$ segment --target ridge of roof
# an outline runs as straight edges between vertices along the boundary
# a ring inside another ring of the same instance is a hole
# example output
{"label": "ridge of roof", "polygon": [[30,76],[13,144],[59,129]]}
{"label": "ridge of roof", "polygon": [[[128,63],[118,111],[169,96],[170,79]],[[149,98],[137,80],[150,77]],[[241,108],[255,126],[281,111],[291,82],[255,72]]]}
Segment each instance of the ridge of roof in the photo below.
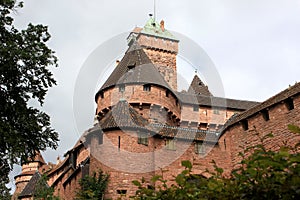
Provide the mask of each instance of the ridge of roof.
{"label": "ridge of roof", "polygon": [[182,103],[197,105],[207,106],[212,107],[221,107],[237,109],[242,110],[246,110],[250,108],[259,104],[259,102],[244,100],[239,100],[226,98],[220,97],[201,95],[191,94],[189,93],[177,92],[177,95]]}
{"label": "ridge of roof", "polygon": [[271,97],[265,101],[243,112],[232,117],[229,122],[225,124],[223,130],[222,129],[222,134],[224,133],[227,128],[235,124],[252,116],[259,112],[272,106],[300,93],[300,83],[296,83],[295,85],[291,86],[290,87]]}
{"label": "ridge of roof", "polygon": [[211,92],[209,91],[208,86],[205,85],[200,78],[196,75],[195,75],[189,87],[188,92],[189,93],[198,95],[213,96]]}

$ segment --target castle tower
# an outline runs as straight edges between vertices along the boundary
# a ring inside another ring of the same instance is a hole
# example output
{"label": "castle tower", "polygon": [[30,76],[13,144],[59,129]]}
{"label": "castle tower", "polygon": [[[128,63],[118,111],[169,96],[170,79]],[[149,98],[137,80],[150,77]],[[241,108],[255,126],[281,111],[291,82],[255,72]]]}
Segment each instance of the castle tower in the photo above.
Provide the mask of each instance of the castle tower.
{"label": "castle tower", "polygon": [[97,93],[95,97],[95,100],[97,104],[97,114],[100,120],[115,105],[122,99],[126,100],[133,107],[142,115],[150,121],[159,121],[163,123],[176,126],[180,119],[180,105],[175,92],[159,71],[156,65],[151,60],[145,51],[146,51],[137,41],[133,41],[124,56],[110,76]]}
{"label": "castle tower", "polygon": [[157,68],[166,81],[171,87],[175,91],[177,91],[177,75],[176,58],[178,51],[178,46],[179,40],[174,37],[169,31],[165,29],[165,24],[163,20],[159,23],[154,20],[151,16],[143,28],[136,27],[130,34],[127,39],[129,47],[135,42],[136,42],[142,47],[152,62]]}
{"label": "castle tower", "polygon": [[32,177],[42,166],[46,164],[42,156],[38,151],[36,155],[33,159],[29,159],[29,161],[25,163],[22,164],[22,172],[18,175],[14,177],[15,180],[16,190],[15,190],[13,199],[20,194],[29,182]]}

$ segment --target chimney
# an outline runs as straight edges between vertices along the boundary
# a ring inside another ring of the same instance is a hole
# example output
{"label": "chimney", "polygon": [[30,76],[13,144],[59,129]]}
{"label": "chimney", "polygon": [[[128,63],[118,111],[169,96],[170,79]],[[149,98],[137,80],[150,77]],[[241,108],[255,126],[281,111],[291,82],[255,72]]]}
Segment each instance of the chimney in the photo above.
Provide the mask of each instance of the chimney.
{"label": "chimney", "polygon": [[120,62],[119,60],[116,60],[116,64],[115,62],[116,68]]}
{"label": "chimney", "polygon": [[56,164],[59,164],[61,162],[60,157],[59,155],[56,160]]}
{"label": "chimney", "polygon": [[160,25],[161,30],[164,32],[165,30],[164,24],[164,20],[161,20]]}

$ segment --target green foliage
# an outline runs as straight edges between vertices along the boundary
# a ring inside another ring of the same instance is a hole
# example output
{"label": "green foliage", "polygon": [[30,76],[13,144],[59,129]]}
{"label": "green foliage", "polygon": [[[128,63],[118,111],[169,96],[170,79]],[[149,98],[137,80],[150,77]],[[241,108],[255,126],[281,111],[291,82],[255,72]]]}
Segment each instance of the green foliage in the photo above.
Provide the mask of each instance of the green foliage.
{"label": "green foliage", "polygon": [[20,160],[25,161],[30,157],[33,157],[37,151],[42,151],[49,147],[56,148],[58,140],[58,135],[50,126],[50,117],[45,113],[29,105],[29,101],[32,102],[37,101],[42,106],[45,96],[49,88],[56,84],[52,74],[48,68],[57,65],[57,60],[53,51],[46,46],[46,42],[51,38],[46,26],[29,24],[27,29],[19,31],[14,26],[12,17],[16,10],[22,7],[24,3],[13,0],[2,0],[0,3],[0,97],[0,171],[0,177],[1,186],[8,181],[7,177],[12,165]]}
{"label": "green foliage", "polygon": [[[184,199],[255,199],[300,199],[300,153],[296,150],[297,146],[293,147],[282,146],[279,151],[275,151],[267,150],[263,144],[265,140],[274,136],[270,134],[260,138],[258,133],[257,135],[262,143],[246,149],[241,155],[243,159],[242,160],[239,167],[231,172],[231,178],[222,177],[223,169],[218,167],[214,161],[211,161],[215,168],[215,172],[213,172],[211,177],[207,178],[199,175],[192,175],[192,165],[190,161],[182,161],[182,165],[186,168],[175,177],[175,183],[171,184],[161,176],[153,176],[150,186],[143,180],[140,182],[136,180],[132,183],[138,187],[134,199]],[[294,133],[300,133],[300,128],[289,124],[289,130]],[[250,153],[250,156],[244,156]]]}
{"label": "green foliage", "polygon": [[289,123],[288,128],[289,130],[294,133],[300,133],[300,127],[290,124]]}
{"label": "green foliage", "polygon": [[84,200],[88,199],[95,200],[102,199],[108,184],[109,177],[108,175],[103,173],[103,171],[99,170],[98,173],[94,172],[92,176],[86,176],[80,180],[79,185],[80,183],[81,188],[78,192],[76,196],[76,200]]}
{"label": "green foliage", "polygon": [[44,173],[35,186],[34,196],[34,200],[59,200],[59,198],[53,195],[54,191],[54,188],[48,186],[47,182],[48,178]]}
{"label": "green foliage", "polygon": [[2,181],[0,181],[0,199],[3,200],[11,200],[11,198],[10,189],[9,189],[4,185],[8,182]]}

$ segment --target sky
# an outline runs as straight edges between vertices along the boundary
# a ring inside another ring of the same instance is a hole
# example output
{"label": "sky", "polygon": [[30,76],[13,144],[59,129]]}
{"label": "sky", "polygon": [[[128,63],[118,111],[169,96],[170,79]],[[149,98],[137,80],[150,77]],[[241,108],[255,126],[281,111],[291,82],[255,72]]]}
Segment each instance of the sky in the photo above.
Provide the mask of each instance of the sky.
{"label": "sky", "polygon": [[[189,38],[200,46],[206,53],[212,61],[221,79],[226,98],[260,101],[265,100],[294,84],[300,79],[300,0],[171,0],[156,0],[156,21],[164,20],[166,29],[178,32]],[[78,83],[77,79],[91,54],[106,42],[122,33],[130,31],[136,26],[142,27],[149,18],[148,14],[154,12],[153,0],[56,0],[25,0],[24,8],[20,9],[14,14],[15,26],[21,29],[26,27],[28,23],[47,25],[52,36],[48,46],[54,50],[59,60],[59,68],[50,68],[58,84],[49,90],[43,109],[51,118],[52,127],[60,134],[60,142],[57,150],[48,150],[42,153],[46,161],[55,163],[57,155],[61,157],[75,144],[82,132],[92,126],[96,105],[93,98],[83,95],[76,99],[80,104],[85,112],[79,113],[74,108],[74,93]],[[93,95],[101,86],[101,81],[89,84],[85,89]],[[189,80],[195,75],[192,68],[183,64],[181,69],[190,73],[183,75]],[[15,175],[21,171],[17,166],[11,174]],[[124,38],[122,49],[126,50],[126,38]],[[99,74],[99,80],[103,80],[103,74]],[[107,53],[114,49],[106,48]],[[201,77],[201,65],[198,71]],[[80,115],[80,119],[75,119],[76,115]]]}

